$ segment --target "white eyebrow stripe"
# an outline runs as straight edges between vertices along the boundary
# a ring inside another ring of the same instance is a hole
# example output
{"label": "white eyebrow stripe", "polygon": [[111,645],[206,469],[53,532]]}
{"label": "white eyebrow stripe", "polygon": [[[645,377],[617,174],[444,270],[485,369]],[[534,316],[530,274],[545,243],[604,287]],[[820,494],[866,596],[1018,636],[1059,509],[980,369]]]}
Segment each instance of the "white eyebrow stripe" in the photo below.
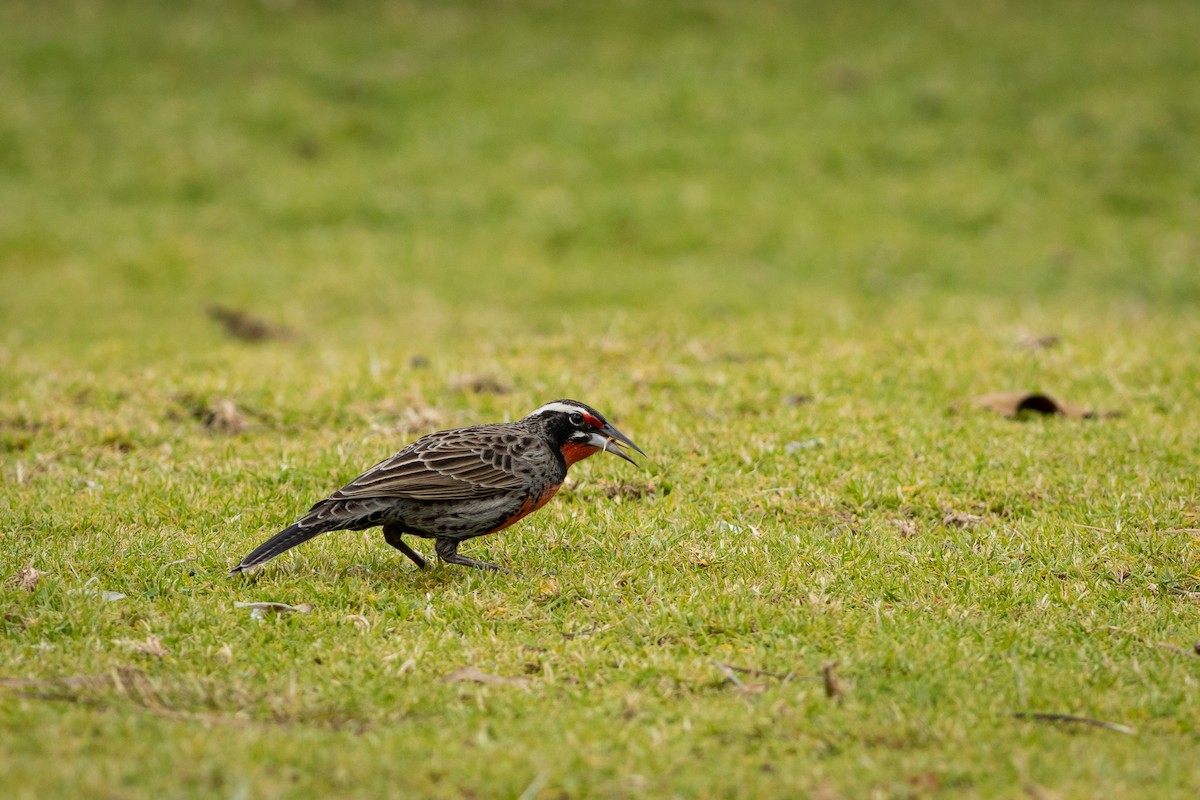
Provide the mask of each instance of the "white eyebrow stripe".
{"label": "white eyebrow stripe", "polygon": [[565,413],[583,413],[583,410],[577,406],[559,402],[550,402],[537,409],[528,416],[532,417],[537,416],[545,412],[554,411]]}

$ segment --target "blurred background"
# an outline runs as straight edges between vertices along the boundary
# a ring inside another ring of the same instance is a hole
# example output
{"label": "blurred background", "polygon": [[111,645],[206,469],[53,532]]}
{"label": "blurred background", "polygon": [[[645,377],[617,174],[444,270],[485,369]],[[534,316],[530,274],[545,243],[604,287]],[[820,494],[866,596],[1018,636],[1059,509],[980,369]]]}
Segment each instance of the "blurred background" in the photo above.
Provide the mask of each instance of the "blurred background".
{"label": "blurred background", "polygon": [[195,2],[79,1],[0,4],[0,307],[6,350],[89,352],[89,348],[202,347],[223,335],[202,311],[211,302],[249,311],[333,346],[470,347],[481,340],[608,328],[707,332],[738,324],[841,326],[1017,314],[1187,314],[1200,298],[1200,4],[1189,2],[779,2]]}
{"label": "blurred background", "polygon": [[[1192,643],[1200,626],[1200,6],[1198,0],[606,0],[328,0],[0,0],[0,664],[0,780],[14,797],[365,796],[544,797],[777,796],[845,797],[1152,796],[1196,797],[1199,717]],[[526,522],[463,550],[528,576],[497,581],[449,568],[418,574],[371,532],[321,537],[244,583],[224,576],[246,552],[363,469],[428,430],[515,418],[563,395],[594,404],[649,453],[640,470],[608,456],[580,465],[554,503]],[[1011,419],[970,406],[975,395],[1040,390],[1099,419]],[[1018,710],[1070,712],[1137,727],[1139,738],[1011,719]],[[307,603],[314,613],[257,622],[236,601]],[[458,683],[464,664],[517,689]]]}

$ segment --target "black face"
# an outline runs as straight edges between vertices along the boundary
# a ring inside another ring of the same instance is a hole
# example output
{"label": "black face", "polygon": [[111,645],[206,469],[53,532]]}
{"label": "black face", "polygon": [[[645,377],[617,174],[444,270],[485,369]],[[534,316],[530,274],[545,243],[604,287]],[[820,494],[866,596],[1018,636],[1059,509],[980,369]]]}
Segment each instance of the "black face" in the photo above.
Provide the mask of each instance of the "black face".
{"label": "black face", "polygon": [[561,400],[545,405],[533,414],[542,421],[548,436],[558,447],[570,441],[586,444],[591,438],[592,433],[603,432],[608,422],[595,410],[577,401]]}
{"label": "black face", "polygon": [[530,416],[541,422],[550,440],[559,450],[571,445],[571,453],[567,458],[567,465],[598,450],[604,450],[636,464],[623,449],[622,444],[645,456],[643,451],[594,409],[580,402],[571,400],[560,400],[544,405]]}

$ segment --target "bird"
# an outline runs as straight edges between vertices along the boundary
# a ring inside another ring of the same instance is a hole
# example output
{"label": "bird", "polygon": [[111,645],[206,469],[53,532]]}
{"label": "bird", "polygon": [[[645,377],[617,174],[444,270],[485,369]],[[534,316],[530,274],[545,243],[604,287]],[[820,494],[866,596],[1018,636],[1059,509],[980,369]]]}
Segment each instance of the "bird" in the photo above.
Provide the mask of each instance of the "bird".
{"label": "bird", "polygon": [[609,452],[637,466],[626,447],[645,457],[645,453],[595,409],[577,400],[563,399],[544,404],[524,418],[514,422],[477,425],[428,433],[369,469],[315,505],[302,517],[254,549],[232,568],[230,576],[255,568],[321,533],[382,527],[384,540],[423,570],[427,560],[402,539],[405,534],[433,540],[435,553],[445,563],[496,571],[506,569],[457,553],[462,541],[504,530],[545,505],[562,486],[570,466],[598,452]]}

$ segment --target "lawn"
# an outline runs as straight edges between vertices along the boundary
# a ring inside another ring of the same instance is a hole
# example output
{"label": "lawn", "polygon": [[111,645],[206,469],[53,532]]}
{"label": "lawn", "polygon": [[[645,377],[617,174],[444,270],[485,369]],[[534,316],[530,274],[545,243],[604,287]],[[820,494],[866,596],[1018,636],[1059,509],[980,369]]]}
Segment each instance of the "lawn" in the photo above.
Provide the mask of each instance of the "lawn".
{"label": "lawn", "polygon": [[[1200,47],[1200,5],[1191,2],[571,3],[77,2],[0,4],[0,784],[6,797],[429,797],[1194,798],[1200,790]],[[640,469],[603,454],[578,465],[555,501],[517,526],[461,550],[516,571],[496,575],[440,564],[422,573],[373,532],[325,534],[242,578],[226,574],[243,555],[365,468],[431,429],[518,418],[560,396],[594,404],[648,453]],[[1096,412],[1084,419],[980,410],[971,399],[1001,390],[1041,391]],[[270,323],[264,341],[233,335],[211,315],[212,303]],[[239,605],[264,601],[298,608],[277,614]]]}

